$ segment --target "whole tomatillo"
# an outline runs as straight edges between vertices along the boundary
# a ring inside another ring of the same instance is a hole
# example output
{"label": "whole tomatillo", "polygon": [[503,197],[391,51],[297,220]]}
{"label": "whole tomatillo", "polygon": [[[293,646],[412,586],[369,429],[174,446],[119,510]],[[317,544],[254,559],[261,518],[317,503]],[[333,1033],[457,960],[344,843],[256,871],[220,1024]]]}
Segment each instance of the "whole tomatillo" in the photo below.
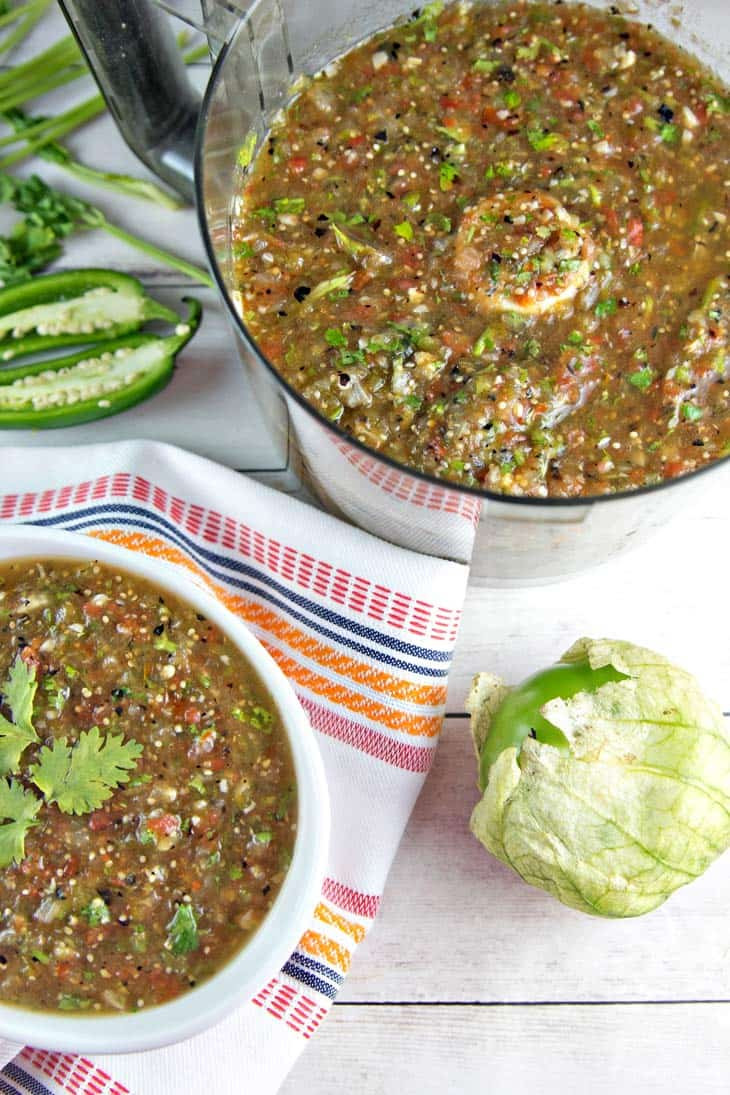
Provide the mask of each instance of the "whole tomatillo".
{"label": "whole tomatillo", "polygon": [[510,691],[499,678],[484,673],[475,678],[468,703],[483,795],[472,814],[471,829],[485,847],[530,883],[548,891],[569,906],[591,914],[612,917],[636,916],[656,908],[676,889],[698,877],[730,844],[730,734],[718,706],[704,696],[696,679],[661,656],[625,641],[580,639],[557,663]]}

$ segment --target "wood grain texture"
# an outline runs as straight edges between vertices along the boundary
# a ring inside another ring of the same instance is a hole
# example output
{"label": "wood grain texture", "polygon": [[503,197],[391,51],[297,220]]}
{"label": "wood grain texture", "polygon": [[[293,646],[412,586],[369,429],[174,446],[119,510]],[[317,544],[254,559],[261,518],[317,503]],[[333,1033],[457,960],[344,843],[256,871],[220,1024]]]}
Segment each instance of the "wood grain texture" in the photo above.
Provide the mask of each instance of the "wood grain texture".
{"label": "wood grain texture", "polygon": [[476,1006],[363,1008],[337,1005],[281,1089],[281,1095],[340,1095],[344,1092],[372,1095],[583,1095],[668,1095],[726,1095],[730,1062],[730,1009],[709,1005],[630,1006],[493,1008]]}

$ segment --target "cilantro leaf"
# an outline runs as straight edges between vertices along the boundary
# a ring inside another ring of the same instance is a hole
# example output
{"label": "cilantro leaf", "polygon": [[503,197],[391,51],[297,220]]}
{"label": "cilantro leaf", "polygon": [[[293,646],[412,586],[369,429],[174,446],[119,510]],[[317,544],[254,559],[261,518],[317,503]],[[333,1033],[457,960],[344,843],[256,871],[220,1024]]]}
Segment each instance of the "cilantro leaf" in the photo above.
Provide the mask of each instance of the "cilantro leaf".
{"label": "cilantro leaf", "polygon": [[277,214],[298,214],[304,211],[306,204],[304,197],[284,197],[273,200],[273,207]]}
{"label": "cilantro leaf", "polygon": [[248,134],[239,149],[237,157],[238,164],[242,167],[248,167],[252,161],[256,150],[257,140],[257,133],[252,130]]}
{"label": "cilantro leaf", "polygon": [[437,40],[438,30],[437,20],[444,7],[442,0],[435,0],[425,5],[414,20],[414,23],[422,26],[425,41],[431,43]]}
{"label": "cilantro leaf", "polygon": [[69,746],[65,738],[56,740],[51,748],[45,747],[41,750],[39,763],[31,768],[31,777],[44,795],[48,803],[56,803],[63,813],[81,814],[97,809],[110,797],[117,786],[128,781],[143,747],[132,739],[124,742],[122,734],[102,736],[97,726],[88,731],[82,731],[77,741]]}
{"label": "cilantro leaf", "polygon": [[641,391],[646,391],[651,385],[654,375],[650,366],[643,366],[636,371],[628,375],[627,379],[632,385]]}
{"label": "cilantro leaf", "polygon": [[4,774],[16,771],[19,765],[21,756],[26,746],[37,738],[30,737],[0,714],[0,773]]}
{"label": "cilantro leaf", "polygon": [[10,671],[4,690],[7,702],[12,712],[13,720],[17,727],[35,736],[35,732],[32,723],[32,711],[37,685],[35,669],[27,666],[22,657],[18,656]]}
{"label": "cilantro leaf", "polygon": [[528,141],[533,149],[540,152],[544,151],[548,151],[564,142],[564,138],[558,133],[548,131],[537,126],[533,126],[526,129],[526,134]]}
{"label": "cilantro leaf", "polygon": [[347,338],[343,331],[337,328],[328,328],[325,333],[325,340],[331,346],[339,348],[347,346]]}
{"label": "cilantro leaf", "polygon": [[14,770],[19,766],[21,754],[28,745],[39,740],[32,724],[32,711],[37,685],[35,669],[29,668],[19,655],[10,671],[3,689],[6,703],[12,713],[13,723],[0,714],[0,775]]}
{"label": "cilantro leaf", "polygon": [[702,409],[691,403],[684,403],[682,406],[682,414],[684,419],[688,421],[696,421],[703,417]]}
{"label": "cilantro leaf", "polygon": [[85,917],[90,926],[99,926],[110,922],[111,915],[107,906],[102,897],[96,895],[81,911],[81,915]]}
{"label": "cilantro leaf", "polygon": [[447,191],[453,188],[454,181],[458,179],[458,170],[454,164],[444,159],[439,166],[439,183],[441,191]]}
{"label": "cilantro leaf", "polygon": [[21,785],[13,780],[0,779],[0,820],[7,822],[0,826],[0,868],[6,868],[13,862],[20,863],[25,855],[24,843],[26,834],[34,823],[34,819],[42,804],[32,793],[25,791]]}
{"label": "cilantro leaf", "polygon": [[597,302],[595,309],[595,315],[599,318],[603,318],[615,314],[617,310],[617,301],[613,298],[608,298]]}
{"label": "cilantro leaf", "polygon": [[[22,217],[5,237],[0,235],[0,285],[8,285],[24,281],[62,253],[62,241],[74,232],[98,228],[119,237],[138,249],[206,284],[213,284],[206,273],[174,255],[155,247],[133,234],[118,227],[107,219],[101,209],[81,199],[51,187],[35,174],[25,180],[0,171],[0,204],[10,203]],[[58,160],[58,152],[50,157]]]}
{"label": "cilantro leaf", "polygon": [[167,928],[168,934],[167,945],[173,954],[180,955],[186,954],[196,950],[199,945],[199,937],[197,924],[194,912],[191,906],[182,903],[177,909]]}

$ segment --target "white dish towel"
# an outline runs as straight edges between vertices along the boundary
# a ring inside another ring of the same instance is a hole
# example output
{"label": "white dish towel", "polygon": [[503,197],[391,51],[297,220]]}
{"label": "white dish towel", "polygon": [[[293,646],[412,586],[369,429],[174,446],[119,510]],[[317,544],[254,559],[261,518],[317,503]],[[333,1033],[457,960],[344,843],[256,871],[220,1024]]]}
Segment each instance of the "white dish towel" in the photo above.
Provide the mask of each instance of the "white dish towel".
{"label": "white dish towel", "polygon": [[327,877],[309,929],[281,972],[218,1026],[176,1047],[95,1060],[0,1042],[0,1095],[198,1095],[207,1089],[219,1095],[274,1093],[324,1018],[377,911],[386,877],[407,821],[434,756],[446,697],[446,686],[468,574],[464,566],[396,548],[315,509],[178,448],[149,442],[38,450],[5,448],[0,459],[0,523],[25,522],[78,531],[173,561],[214,592],[248,624],[289,676],[315,729],[326,768],[332,804],[332,838]]}

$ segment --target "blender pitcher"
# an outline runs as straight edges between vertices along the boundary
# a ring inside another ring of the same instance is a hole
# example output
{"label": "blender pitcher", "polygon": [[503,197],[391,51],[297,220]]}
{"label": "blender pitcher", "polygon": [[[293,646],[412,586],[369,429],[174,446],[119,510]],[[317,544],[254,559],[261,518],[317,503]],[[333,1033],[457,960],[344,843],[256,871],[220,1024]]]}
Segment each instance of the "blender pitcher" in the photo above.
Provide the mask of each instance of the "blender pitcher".
{"label": "blender pitcher", "polygon": [[[232,254],[233,225],[250,155],[239,156],[241,149],[259,148],[273,116],[289,101],[297,77],[313,74],[361,40],[410,14],[414,0],[252,0],[176,0],[59,0],[127,143],[151,169],[188,198],[195,197],[210,264],[235,329],[241,356],[250,373],[262,409],[232,408],[231,413],[263,413],[279,398],[286,402],[308,485],[328,509],[383,538],[409,548],[472,563],[472,577],[494,584],[519,584],[557,579],[612,558],[694,503],[712,486],[717,504],[727,506],[730,458],[665,483],[616,494],[573,499],[513,497],[456,485],[414,471],[359,443],[317,412],[281,378],[255,342],[243,322]],[[730,77],[730,18],[726,0],[643,0],[619,6],[688,48],[727,81]],[[207,33],[215,66],[202,103],[191,89],[174,41],[168,12]],[[610,7],[609,0],[593,0],[595,7]]]}

